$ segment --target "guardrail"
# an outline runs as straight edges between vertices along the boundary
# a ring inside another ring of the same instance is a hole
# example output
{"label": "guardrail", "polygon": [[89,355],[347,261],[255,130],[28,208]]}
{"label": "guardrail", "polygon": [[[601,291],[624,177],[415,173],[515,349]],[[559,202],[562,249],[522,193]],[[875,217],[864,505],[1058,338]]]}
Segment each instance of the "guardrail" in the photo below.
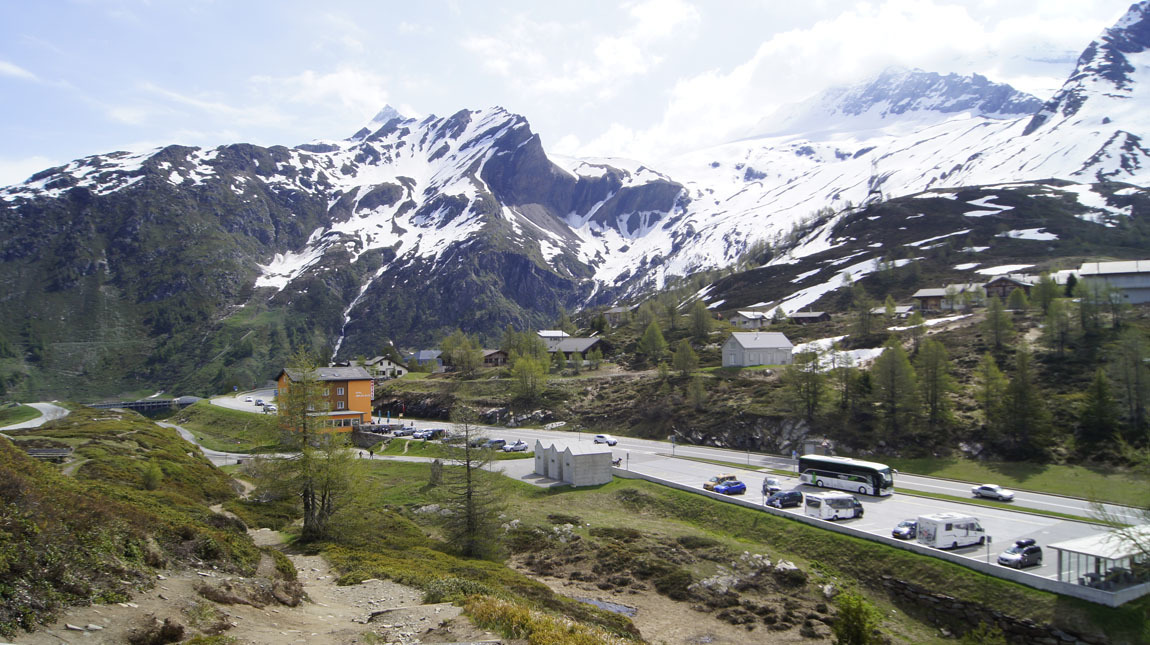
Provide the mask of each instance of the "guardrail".
{"label": "guardrail", "polygon": [[614,467],[612,471],[615,476],[626,479],[640,479],[679,490],[694,493],[824,529],[932,557],[936,557],[985,574],[1008,580],[1033,588],[1061,595],[1068,596],[1111,607],[1116,607],[1150,593],[1150,582],[1112,592],[1055,580],[1008,568],[971,559],[961,555],[856,529],[849,526],[787,512],[747,500],[721,494],[684,484]]}

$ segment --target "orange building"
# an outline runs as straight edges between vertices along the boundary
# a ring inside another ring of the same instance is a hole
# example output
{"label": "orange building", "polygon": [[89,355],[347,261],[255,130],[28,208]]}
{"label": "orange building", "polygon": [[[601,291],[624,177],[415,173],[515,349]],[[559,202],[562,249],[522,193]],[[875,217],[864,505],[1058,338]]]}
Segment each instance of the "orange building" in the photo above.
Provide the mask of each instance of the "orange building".
{"label": "orange building", "polygon": [[[354,426],[371,422],[374,382],[370,374],[362,367],[326,367],[316,369],[311,377],[318,382],[324,395],[328,400],[328,411],[319,412],[327,417],[325,425],[329,427],[350,429]],[[304,371],[291,368],[284,368],[277,378],[277,396],[283,396],[290,388],[292,382],[299,381],[305,375]]]}

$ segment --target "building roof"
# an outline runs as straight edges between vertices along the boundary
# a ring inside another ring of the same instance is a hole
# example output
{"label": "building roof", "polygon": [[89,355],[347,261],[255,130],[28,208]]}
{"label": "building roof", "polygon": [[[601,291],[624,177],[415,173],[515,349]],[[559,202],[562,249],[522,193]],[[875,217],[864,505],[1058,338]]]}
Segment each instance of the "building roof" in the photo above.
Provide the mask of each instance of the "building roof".
{"label": "building roof", "polygon": [[1134,540],[1142,541],[1150,540],[1150,525],[1143,525],[1126,529],[1130,535],[1124,536],[1118,531],[1106,532],[1056,543],[1049,544],[1049,548],[1072,552],[1112,560],[1116,560],[1142,553]]}
{"label": "building roof", "polygon": [[736,315],[752,320],[757,320],[768,319],[768,315],[764,312],[760,311],[738,311]]}
{"label": "building roof", "polygon": [[[372,376],[362,367],[357,366],[353,367],[320,367],[313,371],[312,376],[316,381],[339,381],[362,380],[371,380]],[[305,370],[301,370],[293,368],[284,368],[283,372],[287,374],[288,378],[293,381],[298,381],[302,379],[306,373]]]}
{"label": "building roof", "polygon": [[540,337],[545,339],[558,338],[564,338],[569,337],[569,334],[561,330],[538,330],[537,333]]}
{"label": "building roof", "polygon": [[1032,286],[1038,281],[1035,277],[1016,274],[1005,274],[994,277],[983,286],[987,286],[996,282],[1005,281],[1009,281],[1018,284]]}
{"label": "building roof", "polygon": [[560,339],[554,338],[544,338],[549,353],[559,352],[568,353],[579,352],[584,353],[602,340],[598,338],[565,337]]}
{"label": "building roof", "polygon": [[418,350],[413,355],[413,357],[416,361],[421,362],[438,359],[442,353],[440,350]]}
{"label": "building roof", "polygon": [[386,357],[382,356],[377,356],[370,359],[367,359],[364,364],[366,366],[373,366],[382,363],[391,363],[396,365],[400,365],[399,364]]}
{"label": "building roof", "polygon": [[[912,306],[907,305],[905,306],[898,306],[894,307],[894,315],[899,315],[910,314],[913,310]],[[886,315],[886,309],[884,305],[871,309],[870,313],[873,315]]]}
{"label": "building roof", "polygon": [[793,348],[793,344],[786,337],[783,333],[777,332],[736,332],[731,334],[731,339],[740,345],[745,349],[762,349],[783,348],[788,349]]}
{"label": "building roof", "polygon": [[915,292],[911,297],[914,298],[937,297],[946,297],[946,288],[923,288]]}
{"label": "building roof", "polygon": [[612,314],[617,314],[626,313],[630,311],[635,307],[632,306],[618,306],[607,309],[605,313]]}
{"label": "building roof", "polygon": [[482,349],[482,356],[485,358],[499,353],[506,354],[505,350],[499,349]]}
{"label": "building roof", "polygon": [[825,312],[819,311],[802,311],[789,314],[790,319],[801,318],[817,318],[829,315]]}
{"label": "building roof", "polygon": [[1102,275],[1129,274],[1132,273],[1146,273],[1150,272],[1150,260],[1135,260],[1133,261],[1091,262],[1082,264],[1078,271],[1079,276]]}
{"label": "building roof", "polygon": [[583,443],[562,445],[556,444],[556,449],[560,452],[569,452],[573,455],[599,454],[604,453],[611,454],[611,448],[605,444]]}

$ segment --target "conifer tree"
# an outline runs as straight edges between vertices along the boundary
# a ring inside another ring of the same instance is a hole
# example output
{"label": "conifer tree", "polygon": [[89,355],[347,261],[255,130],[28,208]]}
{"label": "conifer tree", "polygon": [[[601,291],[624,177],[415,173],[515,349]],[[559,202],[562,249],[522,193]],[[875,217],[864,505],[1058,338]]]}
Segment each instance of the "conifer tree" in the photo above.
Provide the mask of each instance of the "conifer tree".
{"label": "conifer tree", "polygon": [[879,422],[884,435],[889,441],[899,441],[905,439],[912,431],[918,407],[917,396],[917,381],[914,369],[900,343],[895,338],[891,338],[884,347],[883,353],[875,360],[871,370],[873,393],[878,412]]}
{"label": "conifer tree", "polygon": [[682,339],[677,344],[672,357],[672,367],[682,376],[687,376],[698,367],[698,358],[687,339]]}
{"label": "conifer tree", "polygon": [[687,388],[687,397],[692,406],[698,411],[704,410],[706,406],[707,394],[700,378],[696,376],[689,381]]}
{"label": "conifer tree", "polygon": [[953,421],[950,397],[955,388],[955,383],[950,371],[950,363],[944,346],[940,342],[926,338],[916,359],[916,371],[920,395],[922,399],[922,414],[924,423],[932,439],[939,440]]}
{"label": "conifer tree", "polygon": [[1057,356],[1062,357],[1071,338],[1071,315],[1069,311],[1069,304],[1064,299],[1058,298],[1052,300],[1046,308],[1047,312],[1045,319],[1045,323],[1042,333],[1043,342],[1055,352]]}
{"label": "conifer tree", "polygon": [[1120,336],[1117,344],[1111,353],[1112,357],[1111,361],[1114,378],[1123,407],[1123,417],[1130,430],[1132,439],[1141,440],[1145,438],[1150,417],[1148,410],[1150,403],[1150,369],[1147,362],[1150,361],[1150,346],[1141,330],[1129,327]]}
{"label": "conifer tree", "polygon": [[820,354],[816,351],[797,353],[793,358],[791,364],[786,366],[783,372],[783,383],[793,410],[802,416],[809,424],[818,416],[826,391],[826,376],[819,370],[820,362]]}
{"label": "conifer tree", "polygon": [[1015,288],[1009,295],[1007,303],[1007,309],[1016,312],[1023,312],[1029,308],[1029,301],[1024,291],[1020,288]]}
{"label": "conifer tree", "polygon": [[444,506],[452,512],[443,515],[443,528],[446,541],[465,557],[492,559],[500,554],[498,531],[501,505],[493,484],[489,478],[494,475],[483,471],[493,460],[493,450],[482,447],[483,433],[477,423],[477,416],[472,409],[461,406],[451,412],[456,431],[446,442],[451,467],[444,470]]}
{"label": "conifer tree", "polygon": [[1007,388],[1005,415],[1005,445],[1010,455],[1020,459],[1038,458],[1044,456],[1050,446],[1051,436],[1050,414],[1048,404],[1038,386],[1033,369],[1031,352],[1024,343],[1015,353],[1015,361],[1011,380]]}
{"label": "conifer tree", "polygon": [[696,299],[691,308],[690,315],[690,328],[692,336],[701,341],[705,341],[710,333],[712,322],[712,317],[710,312],[700,298]]}
{"label": "conifer tree", "polygon": [[1086,392],[1078,414],[1078,422],[1077,435],[1079,442],[1091,447],[1115,438],[1119,429],[1116,401],[1113,396],[1109,380],[1103,369],[1097,369],[1095,376]]}
{"label": "conifer tree", "polygon": [[1004,423],[1006,394],[1009,383],[1007,378],[999,368],[993,355],[988,352],[982,358],[975,373],[976,389],[976,398],[982,411],[985,428],[989,437],[996,440],[1001,436]]}
{"label": "conifer tree", "polygon": [[1046,317],[1049,313],[1050,304],[1061,295],[1058,286],[1049,274],[1043,274],[1036,285],[1032,289],[1034,303],[1042,310],[1042,315]]}
{"label": "conifer tree", "polygon": [[986,313],[986,318],[983,324],[984,329],[989,336],[993,347],[997,351],[1001,351],[1013,336],[1013,325],[1000,300],[996,297],[991,297],[988,303]]}
{"label": "conifer tree", "polygon": [[660,329],[657,321],[652,320],[647,326],[645,331],[638,345],[637,351],[651,362],[656,364],[661,361],[667,349],[667,344]]}

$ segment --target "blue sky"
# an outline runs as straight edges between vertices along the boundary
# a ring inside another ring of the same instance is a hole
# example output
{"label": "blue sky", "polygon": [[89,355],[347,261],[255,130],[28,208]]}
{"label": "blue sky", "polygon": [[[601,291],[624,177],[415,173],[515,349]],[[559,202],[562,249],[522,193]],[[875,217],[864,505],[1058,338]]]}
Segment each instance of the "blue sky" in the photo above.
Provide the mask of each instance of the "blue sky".
{"label": "blue sky", "polygon": [[37,170],[91,154],[175,143],[209,146],[240,141],[271,145],[350,136],[387,103],[409,116],[448,115],[462,109],[498,105],[527,117],[549,151],[563,154],[655,158],[712,143],[745,130],[775,109],[832,85],[863,81],[890,64],[941,72],[980,73],[1046,98],[1066,77],[1082,49],[1130,6],[1126,0],[904,0],[787,2],[782,0],[571,2],[204,0],[0,0],[0,186],[19,181]]}

